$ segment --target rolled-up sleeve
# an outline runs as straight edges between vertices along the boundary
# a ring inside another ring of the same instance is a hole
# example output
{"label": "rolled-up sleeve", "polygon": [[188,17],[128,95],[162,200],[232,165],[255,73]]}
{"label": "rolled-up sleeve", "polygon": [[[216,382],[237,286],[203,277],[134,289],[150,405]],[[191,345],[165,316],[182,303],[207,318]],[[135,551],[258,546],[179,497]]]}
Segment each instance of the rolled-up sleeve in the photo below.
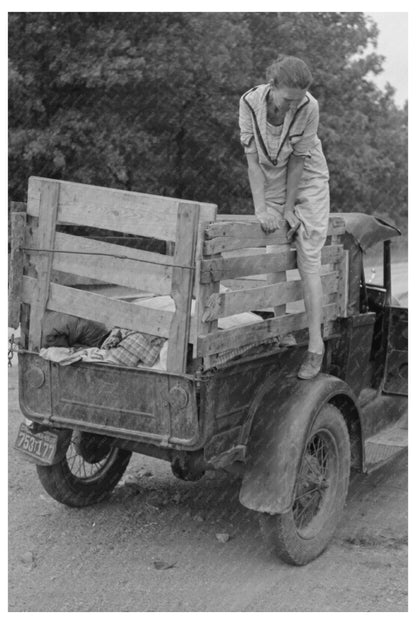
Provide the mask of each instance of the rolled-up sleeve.
{"label": "rolled-up sleeve", "polygon": [[245,153],[256,153],[257,151],[254,136],[253,122],[251,113],[248,106],[242,97],[240,98],[239,115],[240,137],[240,141],[244,149]]}
{"label": "rolled-up sleeve", "polygon": [[319,141],[318,134],[317,136],[319,121],[319,108],[317,103],[316,103],[307,119],[303,133],[299,136],[294,136],[290,137],[290,141],[293,148],[293,155],[298,156],[311,157],[311,151]]}

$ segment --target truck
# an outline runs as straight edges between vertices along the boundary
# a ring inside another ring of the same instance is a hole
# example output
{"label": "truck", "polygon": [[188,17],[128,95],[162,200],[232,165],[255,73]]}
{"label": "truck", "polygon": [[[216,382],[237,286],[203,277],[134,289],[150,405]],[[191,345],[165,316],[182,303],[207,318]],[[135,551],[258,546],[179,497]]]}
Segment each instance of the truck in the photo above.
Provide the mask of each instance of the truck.
{"label": "truck", "polygon": [[[133,452],[167,461],[177,479],[199,480],[207,470],[223,470],[241,477],[239,502],[258,515],[262,534],[278,557],[291,565],[305,565],[320,555],[329,544],[344,511],[351,471],[371,472],[407,448],[407,353],[408,311],[392,297],[391,240],[401,234],[396,227],[370,214],[331,212],[327,239],[322,251],[321,279],[324,293],[322,320],[325,354],[322,370],[313,380],[298,380],[297,372],[307,347],[307,322],[294,245],[287,238],[288,226],[283,220],[276,231],[265,234],[254,215],[219,215],[217,205],[31,176],[26,204],[16,204],[11,214],[11,265],[9,287],[9,326],[21,329],[18,357],[19,403],[23,418],[15,444],[16,450],[35,465],[41,484],[52,498],[72,508],[95,504],[110,495],[124,473]],[[162,339],[166,356],[163,366],[127,365],[83,359],[67,365],[44,357],[45,318],[53,314],[101,324],[107,329],[123,328],[142,336]],[[383,276],[378,285],[365,277],[363,256],[369,248],[382,245]],[[278,245],[271,253],[267,245]]]}

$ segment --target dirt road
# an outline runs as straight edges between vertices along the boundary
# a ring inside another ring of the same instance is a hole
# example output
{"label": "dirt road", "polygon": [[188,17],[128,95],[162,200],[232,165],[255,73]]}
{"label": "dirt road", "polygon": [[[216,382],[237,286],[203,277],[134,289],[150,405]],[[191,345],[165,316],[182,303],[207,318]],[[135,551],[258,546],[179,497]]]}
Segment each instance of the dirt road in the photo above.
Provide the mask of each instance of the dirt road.
{"label": "dirt road", "polygon": [[[99,612],[128,611],[407,611],[407,455],[403,456],[388,466],[369,476],[357,475],[353,477],[343,521],[330,548],[317,560],[302,568],[288,567],[270,554],[262,541],[255,514],[243,508],[238,502],[239,480],[222,473],[209,474],[197,483],[183,483],[172,477],[168,464],[134,455],[125,477],[107,502],[79,510],[67,508],[50,499],[39,483],[34,466],[23,460],[12,448],[21,417],[17,397],[17,365],[15,361],[9,376],[9,611],[95,611]],[[226,534],[231,538],[223,543],[216,535]]]}

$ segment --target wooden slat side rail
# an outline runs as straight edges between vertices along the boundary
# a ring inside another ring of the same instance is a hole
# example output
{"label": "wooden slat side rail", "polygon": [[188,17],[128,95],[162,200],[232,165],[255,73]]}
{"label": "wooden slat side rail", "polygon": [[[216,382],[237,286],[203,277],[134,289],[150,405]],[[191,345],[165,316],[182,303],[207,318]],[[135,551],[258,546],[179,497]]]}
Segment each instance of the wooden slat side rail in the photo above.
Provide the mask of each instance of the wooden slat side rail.
{"label": "wooden slat side rail", "polygon": [[[172,269],[173,257],[91,239],[57,232],[55,239],[55,252],[53,256],[53,269],[59,271],[93,279],[112,284],[116,284],[134,289],[152,292],[159,294],[170,294],[171,288]],[[28,247],[36,249],[38,245],[38,237],[34,237],[28,241]],[[32,254],[35,261],[37,254]]]}
{"label": "wooden slat side rail", "polygon": [[[345,222],[343,218],[340,214],[334,213],[330,213],[329,218],[329,222],[328,235],[332,235],[335,234],[340,235],[345,232]],[[216,220],[218,222],[226,222],[235,221],[247,223],[259,223],[255,215],[225,214],[218,214]]]}
{"label": "wooden slat side rail", "polygon": [[[93,293],[69,287],[51,283],[47,309],[103,323],[110,329],[115,326],[124,327],[138,331],[168,338],[171,324],[173,317],[173,312],[165,310],[157,310],[110,298]],[[22,299],[25,303],[32,304],[36,296],[37,280],[30,277],[24,276],[23,281]]]}
{"label": "wooden slat side rail", "polygon": [[[264,252],[261,250],[249,250],[243,255],[224,257],[203,259],[201,262],[201,272],[200,277],[201,283],[207,283],[211,280],[213,276],[222,281],[252,275],[259,275],[274,271],[277,267],[282,271],[290,270],[296,268],[296,251],[292,249],[287,249],[285,245],[279,252],[269,253]],[[325,245],[322,250],[321,261],[322,265],[331,264],[340,260],[343,254],[343,245]]]}
{"label": "wooden slat side rail", "polygon": [[25,241],[26,211],[26,203],[11,202],[10,210],[11,240],[10,266],[8,296],[8,327],[17,328],[20,322],[20,310],[24,260],[24,252],[22,251]]}
{"label": "wooden slat side rail", "polygon": [[171,295],[175,303],[175,311],[169,333],[169,340],[167,358],[167,369],[169,372],[186,373],[187,354],[190,330],[192,295],[195,276],[195,262],[199,217],[199,205],[180,204],[178,210],[175,251],[173,258],[172,281],[172,288]]}
{"label": "wooden slat side rail", "polygon": [[[247,228],[247,232],[241,232],[242,236],[238,237],[231,234],[230,236],[221,236],[214,238],[205,241],[203,248],[204,255],[207,256],[233,250],[250,247],[264,247],[267,245],[287,245],[287,240],[286,236],[287,228],[286,226],[271,233],[264,233],[260,226],[256,224],[251,224],[247,226],[244,224]],[[251,237],[245,236],[250,229],[252,233]]]}
{"label": "wooden slat side rail", "polygon": [[[34,299],[31,306],[30,323],[29,348],[32,350],[39,349],[41,342],[41,325],[43,316],[48,302],[50,287],[50,281],[52,266],[53,254],[49,253],[42,253],[36,263],[38,274]],[[54,249],[55,230],[58,208],[60,185],[55,181],[46,181],[42,186],[40,195],[39,229],[38,233],[39,247],[42,249]]]}
{"label": "wooden slat side rail", "polygon": [[[218,331],[198,337],[197,353],[199,357],[205,357],[242,346],[258,343],[273,337],[306,328],[307,324],[306,313],[288,314],[255,323],[231,329]],[[334,303],[323,306],[323,320],[324,324],[337,317],[338,305]]]}
{"label": "wooden slat side rail", "polygon": [[[194,202],[185,202],[181,200],[108,188],[94,186],[63,181],[59,181],[60,191],[58,214],[58,222],[61,223],[100,228],[170,241],[175,241],[177,216],[179,203],[194,205]],[[48,184],[50,180],[31,176],[29,180],[28,201],[28,214],[39,217],[40,196],[43,185]],[[201,219],[209,222],[215,205],[199,203]]]}
{"label": "wooden slat side rail", "polygon": [[[204,312],[203,319],[205,321],[221,318],[248,311],[267,308],[275,306],[283,306],[283,304],[301,300],[303,296],[302,284],[301,280],[295,280],[291,281],[284,281],[259,287],[252,288],[211,295]],[[323,290],[323,294],[338,293],[338,272],[331,272],[321,276]],[[284,310],[280,313],[283,314]]]}
{"label": "wooden slat side rail", "polygon": [[[288,225],[286,221],[280,220],[280,228],[270,233],[265,233],[262,229],[260,223],[256,221],[250,222],[238,222],[238,215],[235,216],[236,221],[230,222],[225,221],[214,223],[206,228],[206,240],[204,244],[204,255],[208,256],[216,253],[249,247],[260,247],[268,245],[281,244],[287,244],[287,239]],[[340,235],[345,232],[345,221],[340,217],[332,216],[329,221],[328,236],[336,235]]]}

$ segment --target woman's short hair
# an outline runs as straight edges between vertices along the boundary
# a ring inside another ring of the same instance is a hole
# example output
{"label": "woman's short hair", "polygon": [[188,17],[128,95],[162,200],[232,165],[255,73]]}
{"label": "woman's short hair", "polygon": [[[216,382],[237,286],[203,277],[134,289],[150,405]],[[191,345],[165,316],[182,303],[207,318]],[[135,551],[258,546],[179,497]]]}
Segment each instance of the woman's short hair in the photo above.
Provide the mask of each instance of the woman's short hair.
{"label": "woman's short hair", "polygon": [[285,55],[279,55],[277,59],[273,61],[266,71],[267,80],[274,84],[275,87],[287,87],[291,88],[308,89],[312,81],[312,75],[306,63],[298,57]]}

